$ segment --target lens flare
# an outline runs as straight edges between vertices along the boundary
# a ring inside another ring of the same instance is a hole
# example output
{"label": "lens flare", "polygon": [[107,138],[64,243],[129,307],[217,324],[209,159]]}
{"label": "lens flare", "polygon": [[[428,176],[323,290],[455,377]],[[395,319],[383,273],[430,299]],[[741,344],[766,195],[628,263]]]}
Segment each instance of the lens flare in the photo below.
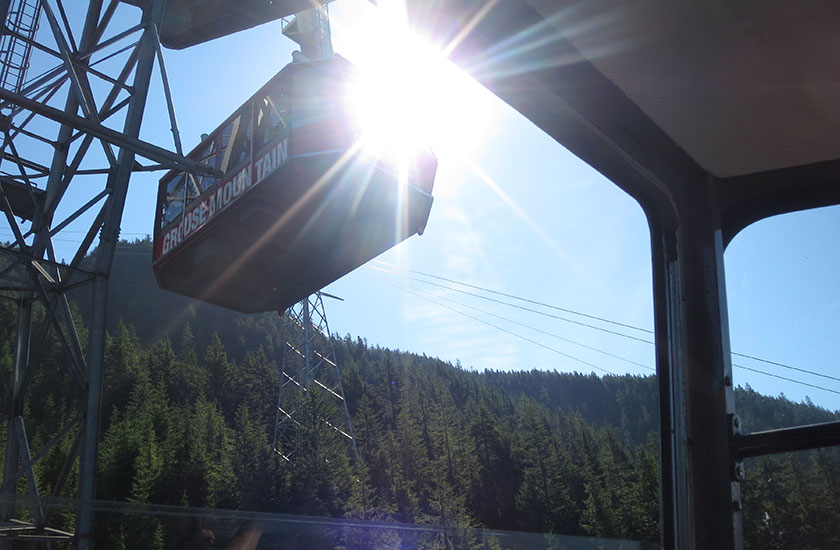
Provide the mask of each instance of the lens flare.
{"label": "lens flare", "polygon": [[491,123],[489,100],[490,95],[446,58],[442,48],[428,43],[412,33],[399,2],[379,2],[379,8],[371,9],[365,18],[338,30],[351,36],[344,49],[359,71],[347,90],[348,108],[359,130],[363,154],[387,158],[404,170],[409,169],[419,151],[431,149],[440,161],[460,160],[476,149],[483,140]]}

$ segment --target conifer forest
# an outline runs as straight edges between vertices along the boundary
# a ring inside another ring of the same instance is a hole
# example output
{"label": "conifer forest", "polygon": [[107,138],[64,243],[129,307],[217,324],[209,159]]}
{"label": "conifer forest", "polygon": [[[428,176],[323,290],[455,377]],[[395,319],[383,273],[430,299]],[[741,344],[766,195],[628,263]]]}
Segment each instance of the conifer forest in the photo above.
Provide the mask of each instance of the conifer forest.
{"label": "conifer forest", "polygon": [[[295,326],[275,314],[241,315],[158,290],[150,267],[151,243],[147,240],[119,245],[112,276],[103,417],[97,486],[98,500],[431,525],[441,525],[659,542],[657,385],[654,377],[562,373],[529,368],[508,372],[483,370],[481,364],[463,368],[446,360],[372,346],[360,336],[333,337],[331,344],[342,372],[344,390],[358,446],[358,460],[353,460],[346,441],[327,437],[302,437],[300,454],[307,459],[287,462],[271,449],[280,374],[279,358]],[[747,461],[744,491],[744,540],[747,549],[840,548],[840,452],[834,448]],[[54,336],[43,351],[42,366],[29,382],[29,441],[38,449],[79,411],[77,383],[61,364],[62,345]],[[735,400],[747,431],[839,420],[838,412],[761,394],[740,387]],[[97,548],[180,548],[166,521],[144,518],[132,528],[104,514],[99,521]],[[15,346],[16,302],[3,299],[0,303],[0,381],[9,385]],[[73,439],[67,437],[38,464],[39,490],[47,495]],[[427,540],[423,548],[502,548],[465,539]],[[408,548],[384,534],[360,547]],[[73,299],[74,313],[85,326],[85,295]],[[75,495],[74,471],[62,497]],[[72,530],[73,516],[66,512],[67,529]],[[286,544],[284,548],[322,547]],[[8,409],[5,386],[3,412]]]}

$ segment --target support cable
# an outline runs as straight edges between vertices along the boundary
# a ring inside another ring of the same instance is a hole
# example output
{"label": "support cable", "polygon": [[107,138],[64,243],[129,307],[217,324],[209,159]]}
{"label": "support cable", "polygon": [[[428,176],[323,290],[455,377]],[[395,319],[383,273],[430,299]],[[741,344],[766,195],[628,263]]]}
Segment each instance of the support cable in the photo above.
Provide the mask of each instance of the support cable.
{"label": "support cable", "polygon": [[767,372],[742,365],[733,363],[733,367],[739,368],[745,370],[779,379],[786,381],[813,388],[818,389],[835,394],[840,395],[840,391],[838,391],[798,380]]}
{"label": "support cable", "polygon": [[619,376],[617,373],[601,367],[541,343],[537,341],[504,328],[459,310],[437,301],[401,287],[387,280],[374,277],[374,279],[397,288],[417,297],[466,317],[500,331],[538,346],[570,359],[596,370],[604,372],[611,375]]}
{"label": "support cable", "polygon": [[[367,276],[399,289],[407,293],[455,312],[486,325],[554,352],[603,372],[618,376],[618,374],[545,345],[537,341],[518,334],[478,318],[416,293],[401,285],[372,275]],[[531,327],[505,317],[496,315],[446,298],[436,297],[500,319],[550,336],[569,341],[574,344],[594,350],[614,357],[623,361],[639,365],[646,369],[655,371],[654,368],[636,362],[571,340],[565,339],[554,334]],[[808,387],[840,395],[839,391],[799,380],[778,375],[739,364],[732,363],[734,367]]]}
{"label": "support cable", "polygon": [[532,313],[592,329],[640,342],[653,345],[654,341],[622,333],[564,317],[507,302],[478,294],[420,279],[407,275],[401,275],[395,272],[371,266],[370,269],[372,269],[422,282],[426,284],[453,291],[470,296],[511,307]]}
{"label": "support cable", "polygon": [[540,306],[568,313],[618,326],[635,330],[650,334],[655,333],[651,330],[625,323],[616,321],[566,308],[494,290],[484,287],[463,282],[403,267],[398,265],[385,262],[376,259],[374,262],[385,266],[436,279],[471,288],[492,294],[497,295]]}
{"label": "support cable", "polygon": [[[488,288],[438,276],[376,260],[376,263],[405,271],[472,288],[493,294],[565,312],[648,333],[653,334],[652,330],[604,318],[526,298],[493,290]],[[456,292],[476,297],[511,307],[569,322],[599,331],[650,344],[655,342],[591,325],[577,322],[528,308],[524,308],[501,300],[496,300],[471,293],[449,286],[437,284],[396,272],[369,266],[369,268],[397,276],[407,278]],[[748,354],[732,351],[732,355],[819,377],[833,381],[840,382],[840,377],[837,377]]]}
{"label": "support cable", "polygon": [[528,325],[500,315],[453,300],[440,296],[435,296],[431,292],[406,285],[401,288],[414,290],[436,298],[480,313],[521,327],[572,344],[619,360],[642,368],[651,371],[656,371],[653,367],[606,351],[535,327]]}

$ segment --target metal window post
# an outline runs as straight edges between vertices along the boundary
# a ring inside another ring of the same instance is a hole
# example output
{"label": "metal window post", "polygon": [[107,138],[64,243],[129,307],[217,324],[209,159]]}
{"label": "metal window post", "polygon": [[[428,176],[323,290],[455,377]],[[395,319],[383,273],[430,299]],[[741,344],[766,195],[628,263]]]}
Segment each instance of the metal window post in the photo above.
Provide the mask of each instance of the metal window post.
{"label": "metal window post", "polygon": [[706,193],[709,188],[699,184],[674,201],[677,206],[677,227],[664,227],[655,216],[649,216],[652,236],[657,369],[660,393],[662,518],[663,546],[667,549],[685,550],[719,548],[741,549],[740,482],[730,459],[730,435],[728,427],[734,410],[726,302],[723,269],[723,247],[719,221],[714,202]]}

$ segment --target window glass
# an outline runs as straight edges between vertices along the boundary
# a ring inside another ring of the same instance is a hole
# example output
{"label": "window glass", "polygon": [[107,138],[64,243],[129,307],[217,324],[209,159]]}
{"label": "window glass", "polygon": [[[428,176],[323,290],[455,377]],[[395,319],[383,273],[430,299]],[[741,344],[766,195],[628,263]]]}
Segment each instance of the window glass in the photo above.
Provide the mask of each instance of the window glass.
{"label": "window glass", "polygon": [[220,137],[220,148],[221,152],[219,169],[226,174],[248,158],[250,154],[252,135],[253,133],[250,108],[246,108],[241,112],[229,123],[223,128]]}
{"label": "window glass", "polygon": [[191,174],[187,174],[185,179],[187,200],[187,204],[191,203],[195,199],[200,195],[203,188],[204,180],[209,180],[212,185],[212,178],[207,178]]}
{"label": "window glass", "polygon": [[256,102],[256,122],[257,128],[256,137],[258,145],[265,145],[274,140],[288,127],[289,119],[288,108],[286,98],[282,93],[275,90]]}
{"label": "window glass", "polygon": [[[835,206],[780,215],[760,221],[746,228],[733,239],[725,254],[726,280],[734,384],[739,390],[735,391],[736,411],[741,415],[744,428],[749,432],[824,422],[834,417],[825,412],[840,410],[840,381],[836,369],[836,359],[840,353],[840,284],[840,250],[835,242],[840,230],[840,207]],[[763,396],[771,396],[774,406],[770,407]]]}
{"label": "window glass", "polygon": [[840,462],[840,448],[828,448],[752,458],[745,461],[746,480],[742,485],[742,495],[744,526],[744,550],[784,550],[792,548],[838,548],[840,537],[836,525],[838,500],[836,485]]}
{"label": "window glass", "polygon": [[220,138],[221,142],[220,146],[224,152],[230,142],[230,138],[233,131],[234,124],[240,124],[240,117],[237,117],[230,123],[225,126],[222,130],[220,134]]}
{"label": "window glass", "polygon": [[[200,188],[202,177],[191,174],[186,174],[184,181],[186,185],[186,198],[188,202],[196,197],[200,194],[201,190]],[[192,155],[191,156],[206,164],[209,157],[213,154],[212,143],[207,143],[197,152]]]}
{"label": "window glass", "polygon": [[[189,181],[193,184],[188,187],[189,198],[197,197],[201,193],[205,191],[215,183],[215,178],[211,176],[191,176]],[[218,139],[213,139],[202,150],[200,158],[201,163],[206,165],[211,168],[215,169],[217,164],[218,149],[217,147]]]}
{"label": "window glass", "polygon": [[184,201],[184,175],[180,174],[167,184],[167,193],[164,207],[163,226],[167,225],[173,221],[183,211]]}

